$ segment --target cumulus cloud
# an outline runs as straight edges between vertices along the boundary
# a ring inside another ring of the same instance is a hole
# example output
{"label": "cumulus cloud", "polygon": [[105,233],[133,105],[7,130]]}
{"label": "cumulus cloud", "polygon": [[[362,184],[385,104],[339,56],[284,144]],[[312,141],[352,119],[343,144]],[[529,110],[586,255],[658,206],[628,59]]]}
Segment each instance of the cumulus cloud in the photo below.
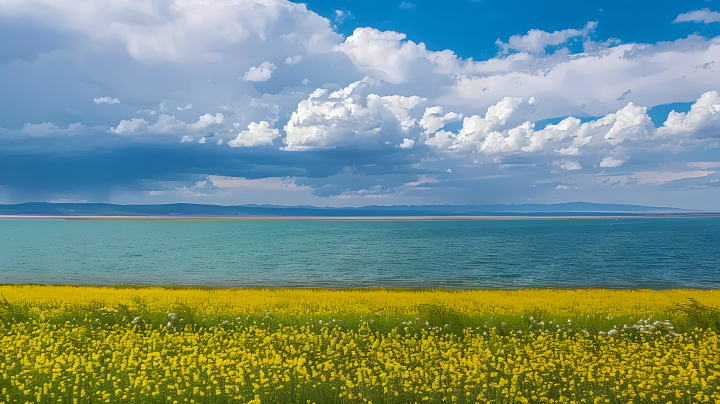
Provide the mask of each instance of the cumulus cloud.
{"label": "cumulus cloud", "polygon": [[[458,78],[452,85],[450,92],[436,100],[448,106],[469,106],[484,107],[509,94],[552,101],[541,103],[533,119],[540,119],[572,115],[602,116],[617,109],[620,104],[630,101],[637,105],[651,106],[682,101],[692,101],[688,94],[700,94],[709,90],[708,86],[714,82],[715,69],[697,68],[720,58],[720,37],[707,40],[694,36],[685,39],[652,45],[646,44],[622,44],[570,55],[565,52],[557,52],[550,55],[532,55],[524,53],[494,58],[486,61],[458,64],[456,68]],[[633,89],[621,100],[617,99],[629,89]]]}
{"label": "cumulus cloud", "polygon": [[290,65],[299,63],[302,59],[301,55],[292,55],[294,56],[287,57],[285,60],[285,64],[286,64]]}
{"label": "cumulus cloud", "polygon": [[662,127],[658,128],[658,135],[666,137],[675,136],[689,136],[701,138],[706,137],[720,137],[720,97],[717,91],[711,91],[701,95],[701,97],[691,106],[691,110],[687,113],[671,111],[667,119],[664,123]]}
{"label": "cumulus cloud", "polygon": [[116,127],[109,129],[109,133],[114,133],[119,135],[132,134],[149,126],[149,122],[144,119],[140,118],[134,118],[130,120],[122,120]]}
{"label": "cumulus cloud", "polygon": [[46,123],[36,124],[26,123],[23,127],[21,131],[24,135],[41,136],[55,134],[60,133],[60,128],[54,124],[50,122],[44,122]]}
{"label": "cumulus cloud", "polygon": [[412,148],[415,144],[415,140],[406,138],[404,138],[402,143],[400,144],[399,145],[400,148],[408,149]]}
{"label": "cumulus cloud", "polygon": [[569,160],[565,159],[563,159],[559,160],[553,161],[552,165],[557,166],[564,170],[571,171],[577,170],[581,170],[582,168],[578,161]]}
{"label": "cumulus cloud", "polygon": [[175,134],[179,132],[184,131],[188,126],[186,123],[179,120],[174,116],[172,116],[165,114],[163,114],[158,117],[158,121],[154,124],[147,127],[148,132],[152,133],[161,134]]}
{"label": "cumulus cloud", "polygon": [[616,159],[610,156],[606,156],[600,163],[600,167],[607,167],[609,168],[614,167],[618,167],[625,163],[625,161],[624,160]]}
{"label": "cumulus cloud", "polygon": [[[546,54],[544,49],[553,44],[561,44],[572,38],[586,38],[597,24],[590,22],[582,29],[571,29],[548,33],[533,31],[507,41],[523,52],[498,56],[484,61],[462,60],[449,50],[439,52],[427,50],[424,44],[406,40],[403,33],[361,27],[334,49],[347,55],[359,70],[372,77],[394,84],[413,82],[426,91],[417,95],[436,94],[436,104],[446,107],[483,108],[510,94],[547,100],[535,113],[534,120],[577,114],[601,116],[617,110],[621,103],[631,101],[637,105],[653,106],[659,104],[686,101],[689,93],[699,94],[708,90],[707,86],[714,81],[714,69],[697,69],[720,58],[720,38],[706,39],[695,35],[672,42],[653,44],[620,44],[614,40],[598,43],[585,39],[584,52],[572,54],[563,51]],[[451,83],[449,91],[439,86],[443,81]]]}
{"label": "cumulus cloud", "polygon": [[134,58],[147,62],[166,60],[178,63],[195,63],[216,62],[225,58],[241,45],[273,42],[279,46],[291,43],[311,53],[323,52],[332,48],[340,37],[332,29],[327,20],[308,10],[305,5],[279,0],[245,0],[193,1],[169,0],[160,7],[149,3],[139,3],[132,0],[119,0],[110,5],[101,0],[93,0],[80,3],[69,0],[50,1],[46,0],[31,0],[23,2],[4,2],[0,9],[0,15],[29,16],[41,20],[48,26],[81,32],[98,41],[111,41],[121,43]]}
{"label": "cumulus cloud", "polygon": [[228,142],[229,147],[251,147],[263,145],[272,144],[273,139],[279,137],[280,133],[278,129],[270,129],[268,121],[262,121],[258,123],[253,122],[248,125],[248,129],[242,132],[234,139]]}
{"label": "cumulus cloud", "polygon": [[416,7],[416,4],[410,2],[406,2],[404,1],[398,6],[402,9],[411,9]]}
{"label": "cumulus cloud", "polygon": [[410,116],[409,111],[427,99],[416,96],[409,96],[409,97],[397,95],[383,96],[383,97],[373,94],[369,94],[366,99],[368,108],[372,110],[380,110],[384,109],[391,113],[396,120],[400,122],[400,127],[403,132],[407,132],[416,126],[417,121]]}
{"label": "cumulus cloud", "polygon": [[120,102],[117,98],[105,97],[101,97],[97,98],[94,98],[93,101],[97,104],[103,103],[112,104],[116,104]]}
{"label": "cumulus cloud", "polygon": [[264,62],[256,67],[252,67],[246,72],[242,78],[243,80],[248,81],[260,82],[270,80],[272,73],[276,68],[275,64],[268,62]]}
{"label": "cumulus cloud", "polygon": [[550,33],[545,31],[535,29],[531,30],[525,35],[515,35],[509,38],[508,43],[505,43],[499,39],[495,43],[500,47],[502,52],[506,53],[510,50],[515,50],[520,52],[533,53],[545,53],[545,47],[563,44],[572,38],[581,36],[584,37],[595,29],[598,23],[595,21],[593,22],[588,22],[586,26],[581,30],[573,29],[567,29]]}
{"label": "cumulus cloud", "polygon": [[80,123],[74,123],[67,126],[69,128],[63,129],[50,122],[44,122],[46,123],[36,124],[26,123],[19,132],[23,135],[34,136],[70,135],[81,135],[87,133],[89,128],[88,128]]}
{"label": "cumulus cloud", "polygon": [[361,71],[368,73],[391,83],[400,83],[407,80],[413,65],[423,60],[438,66],[450,65],[455,62],[457,58],[454,53],[448,50],[441,52],[429,52],[423,43],[416,44],[411,41],[404,41],[406,34],[390,31],[384,32],[368,27],[355,29],[352,35],[346,39],[344,43],[338,45],[335,49],[346,54]]}
{"label": "cumulus cloud", "polygon": [[702,22],[706,24],[720,21],[720,13],[712,11],[705,7],[704,9],[692,11],[678,15],[672,23],[687,22]]}
{"label": "cumulus cloud", "polygon": [[[486,60],[459,59],[451,50],[432,49],[398,32],[359,28],[346,38],[334,31],[333,22],[308,10],[306,6],[281,0],[166,0],[161,6],[128,0],[113,1],[29,0],[0,2],[0,18],[10,21],[8,32],[25,23],[68,40],[61,50],[19,69],[17,63],[0,64],[0,96],[5,109],[0,126],[23,129],[0,129],[0,151],[44,140],[31,138],[88,132],[94,135],[61,138],[66,149],[106,140],[113,134],[138,136],[104,144],[117,145],[133,142],[188,143],[180,149],[212,162],[223,149],[208,146],[228,142],[234,147],[269,145],[282,136],[285,151],[338,148],[342,150],[289,155],[273,148],[263,148],[262,153],[273,153],[263,164],[295,170],[319,178],[339,172],[338,154],[355,175],[314,183],[319,195],[338,195],[349,189],[344,181],[363,183],[352,189],[353,197],[383,196],[396,191],[377,172],[403,171],[401,184],[417,183],[417,171],[439,173],[433,190],[464,181],[464,177],[505,178],[523,172],[517,181],[530,181],[552,171],[590,172],[632,163],[633,170],[660,161],[708,159],[687,153],[710,153],[718,144],[720,102],[717,93],[717,73],[714,61],[720,60],[720,39],[693,35],[675,41],[650,44],[622,43],[618,40],[592,41],[594,23],[554,32],[533,30],[501,39],[501,52]],[[659,104],[696,101],[689,112],[672,112],[662,126],[655,129],[646,111]],[[17,83],[39,82],[48,75],[55,78],[52,85],[27,95]],[[714,12],[679,15],[677,21],[713,22]],[[103,72],[101,83],[77,86],[76,77],[88,77],[86,72]],[[123,105],[105,109],[88,103],[91,98],[99,104],[121,99]],[[115,125],[92,128],[66,122],[86,121]],[[319,155],[336,156],[332,163],[316,163]],[[62,108],[58,108],[55,94],[64,94]],[[99,90],[116,97],[93,98]],[[565,44],[581,42],[583,47],[564,48]],[[303,84],[323,88],[313,92]],[[366,148],[362,153],[352,153],[352,148]]]}
{"label": "cumulus cloud", "polygon": [[223,113],[216,113],[214,116],[208,113],[201,116],[197,122],[193,124],[188,125],[190,128],[198,130],[206,128],[213,125],[218,125],[222,123],[224,119]]}
{"label": "cumulus cloud", "polygon": [[365,78],[342,89],[329,94],[326,89],[317,89],[307,99],[300,102],[284,128],[286,135],[284,141],[286,145],[284,149],[292,151],[334,147],[355,142],[360,144],[377,143],[380,138],[402,133],[404,129],[414,125],[414,121],[409,115],[409,111],[424,100],[416,96],[379,96],[374,94],[364,95],[373,84],[372,80]]}
{"label": "cumulus cloud", "polygon": [[425,134],[431,134],[442,128],[448,123],[462,119],[462,115],[454,112],[450,112],[443,114],[444,110],[441,106],[427,107],[419,123],[425,130]]}
{"label": "cumulus cloud", "polygon": [[[434,136],[426,140],[426,144],[440,148],[446,148],[453,151],[469,151],[473,150],[489,153],[507,150],[516,150],[523,146],[518,137],[524,137],[522,133],[532,129],[532,124],[527,122],[521,126],[502,133],[497,131],[506,127],[509,122],[518,112],[532,110],[537,101],[533,98],[527,100],[522,97],[505,97],[496,104],[489,107],[484,117],[476,115],[464,118],[462,128],[457,135],[447,131],[439,132]],[[431,129],[438,127],[439,123],[428,128],[426,123],[424,127]],[[429,115],[427,110],[423,120]],[[442,114],[442,108],[438,111]]]}
{"label": "cumulus cloud", "polygon": [[623,108],[613,115],[608,115],[606,118],[613,116],[614,120],[613,124],[604,136],[605,141],[613,145],[621,144],[625,139],[637,136],[647,136],[654,128],[652,123],[649,117],[646,113],[646,108],[642,107],[636,106],[631,102]]}
{"label": "cumulus cloud", "polygon": [[152,125],[143,118],[134,118],[130,120],[123,120],[115,127],[108,130],[109,133],[125,135],[143,132],[153,134],[184,134],[184,142],[188,142],[188,139],[192,140],[192,136],[186,134],[193,131],[202,130],[212,126],[217,126],[223,122],[224,118],[223,113],[217,113],[214,115],[208,114],[201,115],[196,123],[188,124],[171,115],[165,114],[161,114],[156,122]]}
{"label": "cumulus cloud", "polygon": [[647,139],[654,135],[654,128],[645,108],[629,103],[617,112],[609,114],[599,119],[583,123],[577,118],[569,117],[556,124],[550,124],[538,131],[532,122],[526,121],[518,125],[514,122],[520,121],[535,108],[537,101],[533,98],[526,100],[522,97],[507,97],[489,108],[484,117],[476,115],[464,119],[462,128],[457,134],[447,131],[442,131],[427,139],[425,143],[438,149],[453,153],[479,153],[487,155],[530,153],[552,153],[562,155],[581,155],[583,147],[592,147],[600,149],[616,146],[628,140]]}

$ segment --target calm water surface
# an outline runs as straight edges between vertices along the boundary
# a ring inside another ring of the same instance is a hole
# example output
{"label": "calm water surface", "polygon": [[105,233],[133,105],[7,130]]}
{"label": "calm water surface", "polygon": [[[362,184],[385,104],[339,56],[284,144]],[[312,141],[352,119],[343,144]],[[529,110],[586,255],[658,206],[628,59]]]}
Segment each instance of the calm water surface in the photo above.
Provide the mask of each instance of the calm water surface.
{"label": "calm water surface", "polygon": [[656,219],[512,221],[206,221],[120,221],[0,220],[0,283],[199,285],[226,287],[413,287],[446,288],[604,287],[619,288],[720,288],[720,218],[664,218]]}

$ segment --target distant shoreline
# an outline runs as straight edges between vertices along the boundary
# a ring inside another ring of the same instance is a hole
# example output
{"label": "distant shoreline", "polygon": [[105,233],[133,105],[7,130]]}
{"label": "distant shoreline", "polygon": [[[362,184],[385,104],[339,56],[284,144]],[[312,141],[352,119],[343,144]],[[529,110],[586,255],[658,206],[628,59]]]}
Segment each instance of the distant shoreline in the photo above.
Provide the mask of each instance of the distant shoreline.
{"label": "distant shoreline", "polygon": [[295,286],[211,286],[199,284],[106,284],[38,283],[30,282],[10,283],[0,283],[0,288],[42,287],[59,288],[84,288],[122,290],[122,289],[133,290],[161,289],[171,291],[231,291],[241,292],[245,291],[260,292],[304,291],[309,292],[316,291],[341,292],[377,292],[398,293],[415,292],[419,293],[432,292],[453,294],[460,293],[483,292],[495,293],[514,292],[538,292],[542,291],[557,292],[626,292],[630,291],[643,292],[656,292],[660,293],[681,291],[720,292],[720,288],[686,287],[657,288],[647,287],[628,287],[594,286],[573,287],[567,286],[498,287],[455,288],[447,287],[418,287],[414,286],[408,287],[386,286],[350,287]]}
{"label": "distant shoreline", "polygon": [[711,218],[720,217],[720,213],[696,214],[680,213],[676,214],[668,213],[662,214],[610,215],[584,216],[545,216],[541,215],[531,216],[509,215],[499,216],[239,216],[172,216],[168,215],[148,216],[89,216],[80,215],[76,216],[54,215],[0,215],[0,219],[68,220],[89,221],[490,221],[513,220],[603,220],[626,219],[663,218]]}

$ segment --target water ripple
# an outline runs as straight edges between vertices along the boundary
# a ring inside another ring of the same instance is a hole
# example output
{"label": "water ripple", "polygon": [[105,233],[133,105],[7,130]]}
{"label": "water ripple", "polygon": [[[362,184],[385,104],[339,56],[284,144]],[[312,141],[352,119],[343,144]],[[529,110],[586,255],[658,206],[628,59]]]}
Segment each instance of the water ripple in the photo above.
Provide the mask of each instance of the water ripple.
{"label": "water ripple", "polygon": [[538,221],[362,222],[292,221],[253,222],[233,221],[184,222],[21,220],[0,220],[0,283],[199,285],[226,287],[331,287],[515,288],[538,287],[580,288],[589,287],[629,288],[720,288],[720,218],[665,219]]}

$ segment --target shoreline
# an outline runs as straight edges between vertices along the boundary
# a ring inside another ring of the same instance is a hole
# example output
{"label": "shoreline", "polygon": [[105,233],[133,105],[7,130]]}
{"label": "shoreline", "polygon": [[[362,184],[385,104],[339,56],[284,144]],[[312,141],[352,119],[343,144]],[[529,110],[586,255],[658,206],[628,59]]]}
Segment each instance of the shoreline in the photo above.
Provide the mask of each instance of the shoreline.
{"label": "shoreline", "polygon": [[149,285],[127,284],[75,284],[31,283],[0,283],[0,288],[7,287],[27,287],[88,288],[122,290],[161,289],[173,291],[234,291],[271,292],[298,291],[311,292],[315,291],[342,292],[384,292],[395,293],[415,292],[422,293],[426,292],[455,293],[480,292],[537,292],[541,291],[574,292],[599,292],[603,291],[614,292],[675,292],[700,291],[707,292],[720,291],[720,288],[670,288],[664,289],[642,288],[583,287],[578,288],[564,287],[533,287],[511,288],[474,288],[470,289],[460,288],[382,287],[369,287],[361,288],[357,287],[345,288],[311,287],[240,287],[232,286],[226,287],[195,285]]}
{"label": "shoreline", "polygon": [[247,216],[243,217],[233,216],[172,216],[168,215],[146,216],[105,216],[83,215],[74,216],[52,215],[0,215],[0,220],[21,220],[25,219],[38,220],[66,220],[89,221],[489,221],[528,220],[532,221],[543,220],[608,220],[631,219],[670,218],[715,218],[720,217],[720,213],[676,214],[669,213],[665,214],[650,214],[619,215],[615,214],[590,216],[586,215],[571,216],[563,215],[552,216],[538,215],[528,216],[508,215],[486,216]]}

